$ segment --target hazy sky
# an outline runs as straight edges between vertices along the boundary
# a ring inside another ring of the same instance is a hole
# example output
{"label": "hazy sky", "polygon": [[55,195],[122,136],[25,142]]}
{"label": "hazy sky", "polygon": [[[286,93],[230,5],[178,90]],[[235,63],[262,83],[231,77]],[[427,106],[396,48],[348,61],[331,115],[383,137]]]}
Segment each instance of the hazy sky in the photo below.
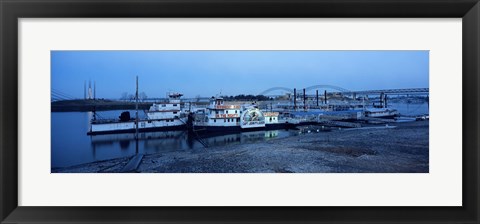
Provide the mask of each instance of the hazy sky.
{"label": "hazy sky", "polygon": [[224,95],[251,94],[256,95],[270,87],[283,87],[300,89],[314,85],[334,85],[350,90],[363,90],[405,88],[429,88],[429,51],[424,51],[51,51],[51,81],[53,90],[79,98],[84,98],[84,81],[96,82],[97,89],[96,94],[97,98],[120,98],[123,92],[135,93],[135,76],[139,75],[139,91],[144,92],[150,97],[165,97],[166,92],[173,91],[184,93],[186,97],[194,97],[198,95],[209,97],[220,93]]}

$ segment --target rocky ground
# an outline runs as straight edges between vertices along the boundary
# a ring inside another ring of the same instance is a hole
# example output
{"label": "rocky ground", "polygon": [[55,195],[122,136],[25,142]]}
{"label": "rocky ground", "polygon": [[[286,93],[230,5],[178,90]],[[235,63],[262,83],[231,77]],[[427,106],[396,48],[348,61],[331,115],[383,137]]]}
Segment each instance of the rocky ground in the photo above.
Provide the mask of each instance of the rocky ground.
{"label": "rocky ground", "polygon": [[[182,151],[145,155],[140,164],[133,172],[158,173],[396,173],[429,172],[429,121],[417,121],[406,123],[396,123],[389,126],[336,130],[329,132],[313,132],[290,137],[274,139],[258,143],[246,144],[239,144],[207,148],[202,151]],[[54,170],[51,172],[73,172],[77,173],[92,172],[120,172],[131,158],[125,158],[98,162]]]}

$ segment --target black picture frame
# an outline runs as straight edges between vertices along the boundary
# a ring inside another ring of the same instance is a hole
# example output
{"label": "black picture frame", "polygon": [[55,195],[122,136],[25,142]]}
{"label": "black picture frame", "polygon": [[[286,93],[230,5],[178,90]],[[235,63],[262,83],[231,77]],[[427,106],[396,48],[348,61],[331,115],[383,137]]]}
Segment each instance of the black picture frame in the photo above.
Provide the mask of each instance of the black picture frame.
{"label": "black picture frame", "polygon": [[[95,1],[91,0],[0,0],[1,29],[0,122],[0,223],[368,223],[372,222],[383,223],[479,223],[479,169],[480,159],[478,151],[479,115],[480,33],[480,5],[477,0],[304,0],[147,0],[140,1],[130,0],[109,1],[105,0]],[[427,18],[462,18],[463,72],[462,78],[463,128],[462,200],[464,205],[460,207],[30,207],[18,206],[18,88],[18,18],[45,18],[63,18],[86,17],[90,18],[153,17],[212,17],[216,18],[237,17],[280,17],[316,17]]]}

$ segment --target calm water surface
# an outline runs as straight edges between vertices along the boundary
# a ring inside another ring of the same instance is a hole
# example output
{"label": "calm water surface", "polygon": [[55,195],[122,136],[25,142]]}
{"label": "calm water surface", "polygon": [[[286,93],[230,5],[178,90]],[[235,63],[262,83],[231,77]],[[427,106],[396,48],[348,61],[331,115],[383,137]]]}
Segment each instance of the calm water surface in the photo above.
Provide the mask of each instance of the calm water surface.
{"label": "calm water surface", "polygon": [[[52,138],[51,162],[52,168],[63,167],[104,160],[125,157],[133,155],[138,152],[147,154],[176,151],[195,152],[201,152],[207,150],[201,143],[196,140],[185,131],[151,132],[139,134],[138,150],[137,148],[133,133],[88,136],[89,122],[92,117],[92,112],[52,112]],[[276,130],[272,131],[261,131],[240,133],[204,138],[203,140],[210,146],[218,146],[232,144],[252,143],[262,141],[266,141],[273,138],[278,138],[290,136],[298,134],[297,131]],[[102,118],[115,118],[123,111],[106,111],[104,112],[97,112]],[[130,112],[134,117],[134,111]],[[138,114],[142,118],[142,112]]]}

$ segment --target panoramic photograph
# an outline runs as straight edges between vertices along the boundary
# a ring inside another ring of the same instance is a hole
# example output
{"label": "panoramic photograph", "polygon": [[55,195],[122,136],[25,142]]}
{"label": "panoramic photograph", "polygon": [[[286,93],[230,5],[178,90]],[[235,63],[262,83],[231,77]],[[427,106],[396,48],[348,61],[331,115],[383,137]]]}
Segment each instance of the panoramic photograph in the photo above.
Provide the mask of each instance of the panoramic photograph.
{"label": "panoramic photograph", "polygon": [[421,50],[402,51],[394,50],[349,51],[295,50],[191,50],[112,51],[108,50],[64,50],[51,52],[51,173],[429,173],[429,51]]}

